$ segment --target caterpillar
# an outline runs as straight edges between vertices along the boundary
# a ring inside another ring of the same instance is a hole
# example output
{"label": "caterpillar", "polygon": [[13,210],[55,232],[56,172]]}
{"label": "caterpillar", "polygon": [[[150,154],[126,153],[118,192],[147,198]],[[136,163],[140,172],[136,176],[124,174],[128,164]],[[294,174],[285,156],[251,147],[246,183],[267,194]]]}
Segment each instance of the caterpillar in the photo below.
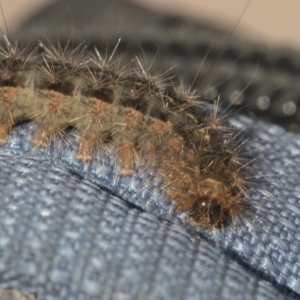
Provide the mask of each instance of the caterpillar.
{"label": "caterpillar", "polygon": [[82,46],[73,49],[40,42],[37,48],[29,51],[25,48],[21,48],[5,35],[0,53],[0,83],[1,89],[0,142],[5,145],[14,126],[22,121],[32,121],[37,124],[38,130],[32,142],[37,147],[49,147],[50,142],[58,136],[62,136],[67,129],[72,128],[77,130],[80,137],[77,159],[83,163],[92,160],[95,149],[111,145],[120,158],[119,176],[129,176],[133,174],[138,161],[143,158],[147,163],[147,167],[153,166],[165,180],[164,187],[170,191],[168,199],[174,202],[174,211],[181,213],[185,213],[199,226],[210,229],[223,228],[243,217],[249,206],[245,198],[249,187],[249,183],[243,173],[246,160],[239,156],[236,130],[225,123],[225,119],[219,116],[217,100],[212,110],[198,92],[167,80],[166,74],[153,74],[143,66],[139,58],[135,57],[135,65],[131,68],[121,67],[120,58],[114,58],[117,45],[113,53],[107,57],[103,57],[96,48],[94,55],[87,55]]}

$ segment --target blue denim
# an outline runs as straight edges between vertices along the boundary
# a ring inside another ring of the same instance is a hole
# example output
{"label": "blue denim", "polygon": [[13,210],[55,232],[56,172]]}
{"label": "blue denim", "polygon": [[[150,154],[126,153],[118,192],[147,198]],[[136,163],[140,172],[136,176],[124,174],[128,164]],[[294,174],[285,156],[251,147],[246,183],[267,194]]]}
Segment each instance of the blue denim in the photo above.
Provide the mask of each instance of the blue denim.
{"label": "blue denim", "polygon": [[117,157],[105,150],[98,154],[99,159],[87,164],[80,163],[75,159],[79,140],[75,132],[68,133],[67,142],[54,141],[49,149],[36,149],[30,142],[37,128],[31,123],[24,124],[14,129],[8,144],[0,149],[0,184],[1,188],[0,233],[0,288],[12,287],[39,294],[41,298],[49,300],[68,299],[118,299],[122,300],[151,299],[296,299],[300,292],[299,270],[300,250],[300,236],[298,228],[300,221],[300,142],[298,136],[286,132],[277,126],[254,121],[244,116],[238,116],[229,121],[239,128],[247,127],[243,134],[249,138],[246,151],[252,156],[261,155],[252,165],[255,174],[263,174],[259,187],[250,188],[249,201],[255,205],[255,217],[249,221],[245,220],[240,226],[234,225],[223,231],[208,232],[195,227],[183,214],[177,215],[172,212],[172,203],[165,201],[166,195],[161,181],[156,178],[155,173],[141,168],[131,178],[120,178],[117,174]]}

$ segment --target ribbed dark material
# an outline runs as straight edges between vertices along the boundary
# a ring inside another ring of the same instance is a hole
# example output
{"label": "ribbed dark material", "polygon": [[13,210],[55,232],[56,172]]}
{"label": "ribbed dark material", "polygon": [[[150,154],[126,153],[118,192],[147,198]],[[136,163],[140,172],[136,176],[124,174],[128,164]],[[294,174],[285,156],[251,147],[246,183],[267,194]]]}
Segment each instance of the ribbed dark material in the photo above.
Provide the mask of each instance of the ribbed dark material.
{"label": "ribbed dark material", "polygon": [[[110,0],[63,0],[55,3],[23,24],[18,33],[20,41],[26,43],[45,38],[52,41],[66,42],[71,38],[71,43],[78,44],[86,41],[92,51],[95,45],[103,52],[109,44],[110,49],[114,47],[118,39],[123,38],[119,50],[126,53],[125,61],[134,58],[135,54],[145,58],[149,63],[156,57],[154,63],[158,70],[165,70],[175,66],[174,73],[181,77],[188,84],[192,83],[199,69],[199,73],[197,82],[207,98],[213,98],[220,94],[222,101],[226,106],[234,101],[234,107],[253,117],[254,116],[279,124],[292,131],[300,132],[299,122],[300,118],[300,53],[284,47],[273,48],[262,44],[247,42],[242,37],[232,36],[226,44],[231,29],[225,30],[203,23],[197,23],[172,16],[149,11],[126,1]],[[208,52],[206,59],[202,62],[203,58]]]}

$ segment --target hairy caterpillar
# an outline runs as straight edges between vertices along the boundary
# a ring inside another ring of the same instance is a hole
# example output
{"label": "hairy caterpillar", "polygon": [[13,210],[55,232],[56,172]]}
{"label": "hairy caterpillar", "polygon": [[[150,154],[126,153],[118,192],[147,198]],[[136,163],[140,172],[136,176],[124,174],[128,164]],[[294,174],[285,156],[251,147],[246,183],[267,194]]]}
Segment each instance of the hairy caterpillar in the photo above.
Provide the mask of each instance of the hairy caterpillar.
{"label": "hairy caterpillar", "polygon": [[[174,178],[177,178],[178,180],[179,176],[178,173],[175,173],[175,175],[172,175],[172,169],[175,165],[176,168],[177,166],[175,163],[171,164],[172,162],[176,162],[176,159],[172,161],[171,159],[171,163],[166,160],[162,160],[162,163],[163,161],[166,165],[166,162],[169,163],[167,169],[163,169],[163,167],[159,166],[159,159],[158,161],[154,159],[153,161],[151,153],[147,152],[148,148],[145,148],[146,155],[143,155],[144,160],[146,160],[145,165],[146,163],[147,172],[151,172],[152,169],[159,170],[160,170],[161,167],[163,172],[160,174],[171,174],[171,187],[168,186],[166,187],[172,191],[172,182],[174,186]],[[201,112],[203,113],[199,115],[201,117],[208,122],[210,121],[212,124],[214,120],[213,118],[213,114],[209,114],[210,109],[209,105],[207,108],[204,102],[204,109],[200,105],[200,107],[197,105],[192,105],[197,107],[195,108]],[[178,164],[179,166],[179,171],[181,171],[181,168],[185,168],[185,166],[182,166],[180,163],[181,158],[185,163],[186,160],[188,162],[187,169],[188,170],[184,169],[184,172],[179,173],[181,174],[188,173],[186,174],[190,175],[188,167],[189,168],[190,167],[189,163],[190,163],[189,159],[191,159],[192,162],[193,160],[193,156],[192,158],[186,157],[181,157],[181,153],[177,154],[175,156],[179,162]],[[52,137],[54,141],[56,140],[55,135],[53,138],[51,135],[47,137],[47,135],[40,134],[40,135],[41,136],[36,136],[33,140],[37,143],[38,142],[42,144],[46,143],[48,138],[48,141],[52,139]],[[182,94],[181,97],[184,96],[188,99],[188,95],[191,100],[192,104],[194,104],[193,101],[194,103],[196,99],[194,97],[196,96],[192,93],[183,93],[181,92],[186,90],[181,86],[179,86],[181,87],[176,89],[177,94]],[[139,155],[133,155],[134,159],[134,167],[133,169],[134,173],[130,176],[133,178],[135,177],[136,173],[136,167],[140,167],[139,159],[136,158],[139,158],[141,156],[139,151],[135,150],[134,152],[135,152]],[[142,64],[142,67],[140,67],[139,62],[135,60],[135,62],[133,62],[138,64],[136,66],[134,63],[133,67],[127,67],[127,70],[136,71],[136,73],[140,74],[143,73],[143,68],[145,72],[145,68]],[[49,96],[61,96],[58,94],[53,93],[52,95],[46,91],[44,93],[43,89],[41,89],[42,91],[41,96],[46,98],[46,102],[50,103],[51,102]],[[153,153],[156,154],[158,151],[158,147],[161,147],[162,151],[161,151],[164,155],[164,149],[169,149],[166,147],[170,147],[169,143],[165,148],[161,144],[157,146],[155,144]],[[97,152],[96,148],[101,150],[102,148],[97,146],[101,143],[100,142],[95,144],[96,146],[95,151],[93,151],[92,155],[89,155],[95,158],[92,160],[93,161],[97,159]],[[105,148],[105,146],[110,146],[112,143],[113,137],[108,136],[107,139],[102,147]],[[56,68],[57,66],[57,70],[59,70],[58,66],[54,63],[48,63],[52,61],[51,59],[51,55],[50,55],[50,59],[46,57],[45,60],[51,67]],[[97,69],[97,65],[96,67],[90,64],[92,62],[89,62],[87,66],[88,67],[87,70],[91,70],[95,72],[96,74],[98,73],[94,70]],[[203,140],[207,142],[208,144],[210,141],[210,135],[208,134],[206,135],[202,134],[203,138]],[[35,69],[34,67],[33,71],[29,69],[25,71],[27,72],[28,70],[30,75],[30,71],[32,75],[32,78],[38,78],[35,73]],[[16,91],[12,85],[12,89],[9,90],[7,94],[10,96],[13,96]],[[29,92],[28,96],[32,98],[30,99],[37,99],[37,97],[35,94],[31,95],[29,90],[28,94]],[[168,87],[166,87],[162,85],[162,89],[164,90],[169,89],[171,92],[173,88],[172,86]],[[35,113],[37,110],[37,106],[41,112],[42,111],[43,108],[45,110],[42,106],[42,109],[37,102],[35,108]],[[70,70],[71,68],[65,66],[63,69],[63,71],[70,72]],[[140,84],[144,82],[141,80],[134,80],[135,85],[136,84]],[[79,77],[81,78],[84,75],[90,74],[88,73],[82,72]],[[187,110],[191,105],[183,105],[183,108]],[[44,43],[43,42],[42,47],[49,48],[49,45]],[[60,134],[62,134],[64,139],[65,135],[62,133],[66,132],[63,130],[62,132],[60,128],[59,130]],[[37,55],[37,61],[42,61],[41,56]],[[155,120],[154,120],[149,117],[147,120],[150,120],[150,125],[152,124],[151,122],[155,122]],[[128,153],[133,152],[133,151],[128,150],[128,148],[123,152]],[[119,165],[115,168],[117,168],[117,172],[116,173],[120,172],[120,165]],[[88,151],[83,151],[84,156],[87,157]],[[193,183],[190,184],[189,181],[187,184],[185,180],[183,180],[183,183],[189,185],[193,185]],[[75,80],[79,85],[80,80],[77,81],[76,78],[71,81]],[[126,176],[119,180],[123,180],[125,178],[131,178],[128,176],[129,177]],[[64,126],[66,126],[63,122],[62,124],[62,128],[65,129]],[[185,110],[184,110],[180,112],[184,115],[185,114]],[[193,177],[194,175],[193,170],[190,171],[192,175]],[[34,64],[34,66],[37,65],[35,60],[33,60]],[[126,166],[126,167],[131,165],[131,163],[127,163]],[[169,99],[170,100],[172,105],[173,102],[171,101],[174,98],[172,97],[171,96],[171,100]],[[54,107],[55,109],[55,105],[50,105],[52,109]],[[86,68],[85,63],[83,66],[84,70]],[[122,114],[123,112],[123,107],[120,110]],[[221,137],[226,137],[227,135],[221,135]],[[45,137],[44,138],[41,143],[41,137]],[[46,119],[49,126],[49,119]],[[257,171],[261,171],[261,168],[258,168]],[[84,61],[85,60],[79,59],[80,62]],[[283,223],[282,220],[281,221],[279,217],[279,222]],[[53,50],[52,52],[49,53],[53,56]],[[96,56],[96,60],[97,58],[97,53],[93,55]],[[129,80],[126,81],[131,83],[133,82]],[[12,130],[12,135],[15,131],[16,130]],[[118,153],[118,155],[117,156],[121,157],[120,153]],[[125,158],[128,157],[128,154],[123,156],[125,156]],[[218,228],[219,227],[218,224],[213,228],[217,227]],[[11,141],[9,137],[8,140],[9,143]],[[123,173],[128,173],[128,169],[125,169],[127,170],[127,171]],[[253,203],[255,202],[255,198],[253,198]],[[115,151],[113,152],[120,152],[115,149]],[[21,93],[17,95],[25,95]],[[153,100],[152,99],[153,103],[157,103]],[[126,108],[125,112],[129,111]],[[209,223],[207,223],[203,222],[204,225]],[[33,116],[37,118],[40,116]],[[81,154],[79,153],[77,153],[77,156]],[[179,111],[175,110],[176,113],[179,113],[177,112]],[[79,50],[79,56],[81,52]],[[117,56],[113,56],[114,59]],[[90,59],[86,59],[87,62]],[[6,60],[2,61],[6,63]],[[43,72],[45,70],[39,70]],[[163,120],[159,120],[163,122],[165,121]],[[41,128],[41,126],[38,126],[38,128]],[[235,133],[232,133],[233,137]],[[223,142],[226,139],[222,139]],[[228,224],[224,224],[225,227]],[[14,45],[10,42],[13,47]],[[66,108],[64,111],[65,114],[66,110]],[[128,115],[129,114],[126,114],[126,118]],[[85,150],[84,147],[81,149]],[[158,166],[155,165],[157,162]],[[109,59],[109,54],[107,59]],[[62,66],[63,66],[63,64],[59,64]],[[46,110],[49,110],[49,106],[48,108]],[[193,114],[191,114],[192,118],[193,116]],[[251,141],[253,144],[253,139]],[[151,145],[153,142],[153,140],[150,141],[152,142]],[[149,86],[149,83],[146,85]],[[167,103],[170,105],[168,101]],[[176,107],[173,109],[177,109]],[[193,122],[193,118],[191,119]],[[158,143],[160,142],[158,139]],[[127,162],[129,161],[127,158]],[[85,165],[88,163],[84,163]],[[39,49],[42,50],[43,52],[43,49]],[[53,121],[57,122],[56,120]],[[145,140],[147,141],[146,137]],[[221,224],[222,226],[222,223],[218,223]],[[25,56],[28,57],[28,55]],[[65,61],[67,60],[65,59],[64,59]],[[3,90],[4,92],[6,91],[4,90]],[[7,100],[9,98],[8,96]],[[74,119],[75,118],[71,119],[74,120]],[[123,123],[125,123],[124,120]],[[42,122],[41,122],[42,124],[44,123]],[[229,130],[231,128],[230,126]],[[231,137],[230,136],[230,135],[227,136]],[[36,137],[37,137],[39,138],[37,139]],[[88,159],[90,159],[89,156]],[[182,177],[179,178],[182,179]],[[209,225],[208,228],[210,228]],[[223,227],[221,226],[220,226],[221,228]],[[100,74],[101,76],[101,71]],[[153,94],[153,89],[152,92]],[[175,114],[175,116],[174,119],[176,116]],[[231,130],[230,133],[232,132]],[[6,137],[7,139],[7,134]],[[249,147],[249,142],[248,145]],[[147,160],[148,158],[148,162]],[[153,165],[154,163],[154,167]]]}
{"label": "hairy caterpillar", "polygon": [[[6,143],[14,126],[20,122],[31,120],[37,124],[38,130],[32,143],[38,147],[49,147],[50,141],[70,127],[77,129],[81,138],[77,157],[79,161],[86,162],[91,160],[97,146],[101,152],[106,144],[113,145],[121,160],[119,176],[131,176],[138,161],[136,157],[145,159],[149,166],[155,166],[165,179],[165,188],[171,190],[169,199],[174,201],[175,211],[187,213],[193,222],[204,228],[222,228],[243,217],[249,204],[244,200],[249,184],[242,172],[244,168],[243,158],[238,156],[237,150],[241,145],[235,145],[236,134],[231,126],[225,124],[218,114],[218,104],[211,112],[196,91],[190,90],[167,81],[162,74],[153,75],[142,65],[140,60],[136,58],[137,65],[131,70],[120,67],[119,59],[114,60],[113,53],[105,59],[98,51],[92,56],[86,58],[86,54],[81,47],[73,49],[39,43],[39,49],[29,52],[17,46],[5,36],[1,51],[1,100],[0,139],[2,146]],[[35,54],[39,50],[43,50],[41,55]]]}

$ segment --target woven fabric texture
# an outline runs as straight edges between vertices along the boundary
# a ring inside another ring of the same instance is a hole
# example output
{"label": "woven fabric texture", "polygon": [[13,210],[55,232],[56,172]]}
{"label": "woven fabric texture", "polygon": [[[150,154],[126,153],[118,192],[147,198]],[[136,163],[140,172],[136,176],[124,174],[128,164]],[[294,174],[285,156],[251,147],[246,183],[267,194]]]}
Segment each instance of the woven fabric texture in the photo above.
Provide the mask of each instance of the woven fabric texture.
{"label": "woven fabric texture", "polygon": [[[299,142],[278,127],[253,122],[245,117],[235,117],[233,121],[237,127],[247,127],[247,133],[250,137],[248,151],[273,152],[265,158],[264,164],[257,164],[258,172],[273,174],[279,170],[286,173],[275,180],[267,178],[266,189],[252,189],[249,197],[252,202],[261,205],[257,212],[257,219],[251,224],[246,223],[239,227],[234,226],[223,233],[203,232],[189,224],[183,215],[176,216],[171,213],[171,204],[165,201],[160,182],[153,179],[154,175],[138,173],[131,178],[118,178],[115,159],[104,155],[101,160],[85,166],[75,160],[78,138],[75,134],[68,136],[69,144],[62,147],[59,142],[53,144],[50,149],[40,150],[33,147],[30,142],[36,128],[33,124],[25,124],[15,129],[8,145],[0,149],[1,218],[0,227],[0,288],[13,287],[37,293],[46,299],[197,299],[233,299],[274,299],[297,298],[300,291],[299,282],[299,242],[298,226],[300,217],[298,184],[300,156]],[[273,151],[283,135],[289,139],[289,146]],[[205,238],[198,238],[198,233],[202,234]]]}

